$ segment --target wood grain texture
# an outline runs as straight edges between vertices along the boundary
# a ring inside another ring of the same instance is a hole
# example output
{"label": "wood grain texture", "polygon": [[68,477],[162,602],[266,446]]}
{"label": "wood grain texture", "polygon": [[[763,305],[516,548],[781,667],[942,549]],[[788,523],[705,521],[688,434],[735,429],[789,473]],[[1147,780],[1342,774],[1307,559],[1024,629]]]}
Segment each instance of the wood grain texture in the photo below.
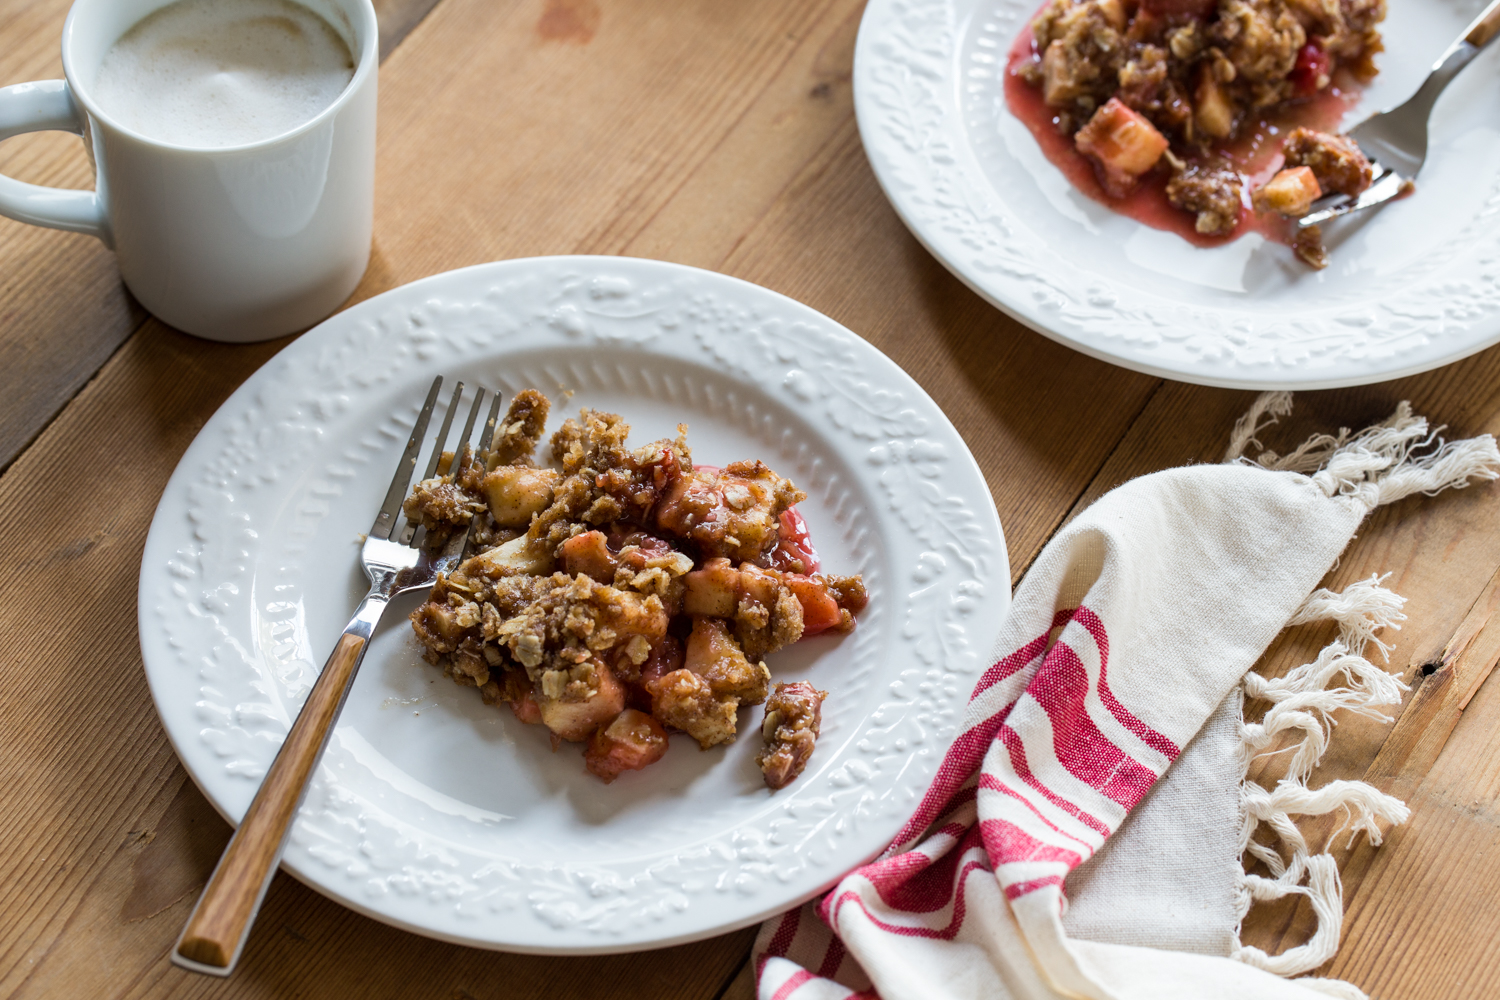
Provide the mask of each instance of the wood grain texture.
{"label": "wood grain texture", "polygon": [[[0,470],[9,464],[145,319],[145,314],[124,289],[115,268],[113,254],[92,237],[40,228],[0,218],[0,383]],[[60,38],[69,0],[5,0],[0,7],[0,85],[62,77]],[[68,188],[92,187],[92,170],[80,138],[62,133],[38,133],[0,142],[0,172],[28,182]]]}
{"label": "wood grain texture", "polygon": [[[4,469],[148,317],[119,279],[113,254],[92,237],[46,229],[0,218],[0,377],[0,469]],[[60,35],[71,0],[0,0],[0,86],[34,80],[62,78]],[[81,139],[61,133],[36,133],[0,143],[0,172],[33,183],[69,188],[93,187],[93,172]],[[381,0],[376,5],[380,22],[382,55],[393,49],[435,4],[437,0]]]}
{"label": "wood grain texture", "polygon": [[[504,257],[577,252],[651,256],[725,271],[799,298],[852,328],[900,363],[939,403],[974,451],[1005,523],[1016,578],[1068,514],[1126,478],[1187,461],[1215,461],[1250,395],[1161,382],[1082,357],[1022,328],[979,300],[920,248],[884,199],[859,146],[848,80],[862,0],[442,0],[380,2],[384,41],[406,34],[382,67],[375,253],[355,300],[438,271]],[[0,995],[19,997],[320,996],[491,998],[651,997],[716,1000],[754,995],[745,958],[754,930],[659,952],[578,961],[505,955],[446,945],[382,926],[278,875],[234,979],[210,982],[170,967],[165,956],[230,833],[182,772],[154,714],[139,663],[134,590],[146,525],[180,453],[225,397],[284,343],[238,347],[195,341],[131,312],[107,254],[89,259],[87,239],[0,223],[0,456],[42,432],[0,478],[0,549],[13,556],[0,588],[0,838]],[[1344,949],[1330,968],[1384,997],[1459,997],[1495,992],[1493,909],[1482,905],[1500,880],[1500,755],[1489,736],[1500,715],[1493,663],[1500,655],[1500,624],[1492,623],[1500,555],[1495,486],[1485,486],[1377,513],[1330,577],[1333,587],[1381,571],[1411,602],[1390,663],[1415,686],[1397,725],[1343,719],[1320,778],[1367,776],[1409,797],[1415,817],[1381,848],[1343,850],[1348,910]],[[1491,351],[1440,372],[1373,388],[1298,395],[1298,411],[1266,443],[1383,416],[1402,398],[1463,434],[1500,428],[1500,352]],[[0,65],[13,80],[53,76],[65,0],[0,0]],[[50,137],[4,144],[0,166],[30,179],[85,186],[89,177],[74,140]],[[1245,938],[1272,950],[1302,940],[1308,914],[1289,904],[1255,911]],[[1281,638],[1260,669],[1283,672],[1317,651],[1329,634],[1312,627]],[[1270,781],[1274,757],[1254,772]]]}
{"label": "wood grain texture", "polygon": [[347,632],[342,634],[308,695],[250,805],[208,881],[176,945],[176,953],[194,963],[228,971],[233,968],[270,879],[278,865],[285,839],[362,659],[366,644],[365,638]]}
{"label": "wood grain texture", "polygon": [[1491,41],[1500,31],[1500,5],[1493,4],[1478,17],[1464,37],[1471,44],[1477,47],[1483,47]]}

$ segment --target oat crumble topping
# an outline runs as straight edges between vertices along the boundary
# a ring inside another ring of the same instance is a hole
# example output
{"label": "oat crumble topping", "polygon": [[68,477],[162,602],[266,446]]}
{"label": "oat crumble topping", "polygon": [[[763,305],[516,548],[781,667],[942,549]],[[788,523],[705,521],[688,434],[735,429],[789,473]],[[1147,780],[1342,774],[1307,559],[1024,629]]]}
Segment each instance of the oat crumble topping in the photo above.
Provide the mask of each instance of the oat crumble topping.
{"label": "oat crumble topping", "polygon": [[563,741],[585,743],[585,767],[606,782],[662,759],[672,730],[687,734],[704,750],[737,738],[739,708],[769,702],[763,733],[768,745],[757,758],[770,788],[782,788],[803,771],[814,747],[823,696],[804,682],[773,685],[765,658],[808,635],[850,631],[868,599],[861,577],[806,572],[813,555],[794,509],[807,495],[760,461],[733,462],[721,470],[693,463],[683,424],[675,438],[630,448],[627,425],[619,415],[587,409],[562,424],[549,441],[554,468],[539,468],[535,458],[550,407],[545,395],[529,389],[517,395],[496,430],[489,453],[444,456],[437,476],[416,484],[403,509],[437,541],[473,528],[474,554],[438,581],[410,621],[425,658],[461,686],[476,687],[486,704],[507,704],[519,720],[548,728],[555,748]]}
{"label": "oat crumble topping", "polygon": [[[1356,195],[1370,184],[1371,164],[1348,138],[1298,127],[1284,142],[1285,167],[1247,199],[1248,180],[1221,154],[1248,126],[1274,109],[1303,102],[1329,90],[1341,69],[1362,83],[1375,77],[1374,56],[1384,49],[1378,27],[1386,13],[1386,0],[1049,0],[1032,20],[1033,57],[1015,68],[1022,80],[1039,89],[1059,128],[1092,163],[1102,187],[1111,198],[1126,198],[1141,177],[1157,169],[1171,172],[1165,193],[1170,204],[1194,216],[1196,232],[1218,236],[1233,234],[1247,206],[1258,212],[1300,217],[1315,198],[1334,192]],[[1297,233],[1294,249],[1315,267],[1327,262],[1318,232]]]}

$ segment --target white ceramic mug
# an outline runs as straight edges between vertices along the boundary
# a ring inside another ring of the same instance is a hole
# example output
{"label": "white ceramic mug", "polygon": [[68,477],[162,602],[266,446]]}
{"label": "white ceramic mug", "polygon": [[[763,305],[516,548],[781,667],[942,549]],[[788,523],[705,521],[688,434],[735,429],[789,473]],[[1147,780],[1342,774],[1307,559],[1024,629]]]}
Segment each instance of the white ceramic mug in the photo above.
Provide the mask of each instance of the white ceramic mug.
{"label": "white ceramic mug", "polygon": [[177,329],[215,340],[245,342],[267,339],[305,328],[328,316],[352,292],[368,264],[372,227],[379,26],[370,0],[298,0],[340,33],[357,63],[352,80],[332,105],[293,131],[271,139],[234,147],[192,148],[148,138],[110,118],[90,95],[105,54],[128,29],[172,0],[76,0],[63,30],[62,55],[66,78],[0,88],[0,139],[32,131],[57,130],[82,134],[95,167],[96,190],[74,191],[36,186],[0,175],[0,214],[28,223],[94,235],[115,251],[125,284],[146,309]]}

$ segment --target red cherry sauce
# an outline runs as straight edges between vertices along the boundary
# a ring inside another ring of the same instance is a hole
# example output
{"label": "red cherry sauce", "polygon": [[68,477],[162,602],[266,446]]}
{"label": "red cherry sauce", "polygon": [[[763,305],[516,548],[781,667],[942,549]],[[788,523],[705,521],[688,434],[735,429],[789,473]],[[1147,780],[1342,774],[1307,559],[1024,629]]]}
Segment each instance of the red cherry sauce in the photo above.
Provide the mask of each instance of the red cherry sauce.
{"label": "red cherry sauce", "polygon": [[[781,524],[777,545],[770,557],[771,568],[810,576],[820,571],[820,560],[811,539],[808,524],[794,505],[780,515]],[[797,567],[799,561],[802,568]]]}
{"label": "red cherry sauce", "polygon": [[[1253,230],[1282,244],[1290,244],[1294,231],[1291,221],[1270,213],[1263,216],[1247,208],[1232,233],[1222,237],[1197,233],[1194,214],[1172,206],[1164,191],[1170,175],[1163,164],[1143,177],[1124,199],[1109,198],[1096,176],[1092,161],[1077,151],[1072,138],[1058,130],[1058,116],[1045,103],[1040,89],[1029,84],[1015,72],[1027,62],[1039,59],[1029,23],[1017,38],[1009,54],[1004,85],[1009,110],[1030,129],[1048,160],[1079,190],[1096,201],[1149,227],[1172,232],[1200,248],[1222,246]],[[1247,178],[1247,194],[1257,189],[1279,170],[1284,160],[1280,149],[1286,133],[1301,125],[1322,131],[1336,130],[1344,114],[1357,100],[1361,90],[1352,75],[1341,70],[1326,90],[1277,109],[1242,128],[1238,136],[1216,148],[1213,154]]]}

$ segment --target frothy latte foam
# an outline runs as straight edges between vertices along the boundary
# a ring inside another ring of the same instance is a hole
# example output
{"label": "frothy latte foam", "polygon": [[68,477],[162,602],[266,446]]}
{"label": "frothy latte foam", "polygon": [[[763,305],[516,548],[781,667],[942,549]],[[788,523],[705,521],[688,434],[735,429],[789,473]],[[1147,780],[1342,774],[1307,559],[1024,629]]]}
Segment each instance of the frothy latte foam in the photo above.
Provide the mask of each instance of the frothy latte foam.
{"label": "frothy latte foam", "polygon": [[150,138],[196,148],[235,146],[274,137],[309,121],[333,103],[353,78],[354,61],[344,41],[321,16],[290,0],[180,0],[145,17],[114,44],[103,61],[93,90],[101,109],[123,125]]}

